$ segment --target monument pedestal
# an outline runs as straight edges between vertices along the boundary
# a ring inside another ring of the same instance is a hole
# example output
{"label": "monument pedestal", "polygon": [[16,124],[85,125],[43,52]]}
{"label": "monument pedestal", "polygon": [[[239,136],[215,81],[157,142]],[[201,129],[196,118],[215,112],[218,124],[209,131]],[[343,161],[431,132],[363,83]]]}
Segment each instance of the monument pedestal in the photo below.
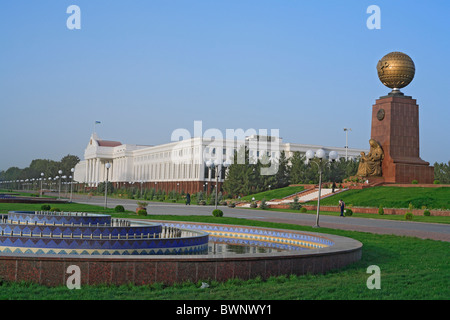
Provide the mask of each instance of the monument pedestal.
{"label": "monument pedestal", "polygon": [[379,142],[383,149],[385,155],[382,164],[382,175],[386,183],[411,183],[414,179],[421,183],[433,183],[434,179],[434,168],[428,165],[430,164],[419,157],[419,108],[415,100],[408,96],[398,95],[395,94],[382,97],[376,101],[372,111],[372,119],[371,138]]}

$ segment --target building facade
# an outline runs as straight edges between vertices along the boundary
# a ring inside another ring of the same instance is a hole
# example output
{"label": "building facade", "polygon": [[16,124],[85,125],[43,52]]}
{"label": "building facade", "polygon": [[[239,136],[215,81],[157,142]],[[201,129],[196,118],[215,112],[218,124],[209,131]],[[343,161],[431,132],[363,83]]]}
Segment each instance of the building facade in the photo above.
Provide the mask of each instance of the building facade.
{"label": "building facade", "polygon": [[[94,189],[98,184],[107,180],[113,183],[117,187],[127,187],[132,185],[142,188],[153,188],[157,190],[185,192],[211,191],[217,180],[219,187],[225,178],[227,165],[235,161],[245,161],[240,155],[244,145],[248,148],[250,158],[254,161],[258,159],[272,163],[277,161],[281,151],[285,152],[287,159],[297,151],[304,155],[308,149],[315,151],[321,148],[328,154],[332,150],[336,151],[340,157],[348,157],[354,159],[360,156],[361,151],[368,152],[366,150],[326,147],[322,146],[287,143],[283,143],[281,138],[267,136],[251,135],[240,141],[199,137],[153,146],[126,144],[116,141],[103,140],[93,133],[84,153],[84,159],[75,166],[74,181]],[[269,170],[265,174],[272,174],[276,173]],[[238,157],[234,160],[234,155],[237,150]],[[271,164],[270,168],[274,168]]]}

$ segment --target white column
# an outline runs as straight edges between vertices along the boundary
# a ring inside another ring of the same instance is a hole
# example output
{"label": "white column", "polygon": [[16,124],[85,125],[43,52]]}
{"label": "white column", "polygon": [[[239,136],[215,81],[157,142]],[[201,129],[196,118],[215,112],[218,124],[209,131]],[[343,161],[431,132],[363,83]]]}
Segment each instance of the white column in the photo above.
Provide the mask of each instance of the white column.
{"label": "white column", "polygon": [[95,161],[95,186],[97,186],[99,182],[99,170],[100,162],[98,158],[96,158]]}
{"label": "white column", "polygon": [[116,173],[117,181],[123,181],[122,176],[123,175],[122,172],[122,158],[119,158],[119,160],[117,164],[117,171]]}
{"label": "white column", "polygon": [[[114,164],[113,160],[111,160],[111,166],[109,170],[109,175],[108,177],[109,181],[116,181],[114,175],[115,175]],[[113,178],[114,176],[114,180]]]}
{"label": "white column", "polygon": [[88,176],[87,178],[88,186],[91,186],[92,176],[92,159],[89,159],[88,162]]}
{"label": "white column", "polygon": [[88,166],[89,162],[87,159],[85,169],[84,182],[88,181]]}

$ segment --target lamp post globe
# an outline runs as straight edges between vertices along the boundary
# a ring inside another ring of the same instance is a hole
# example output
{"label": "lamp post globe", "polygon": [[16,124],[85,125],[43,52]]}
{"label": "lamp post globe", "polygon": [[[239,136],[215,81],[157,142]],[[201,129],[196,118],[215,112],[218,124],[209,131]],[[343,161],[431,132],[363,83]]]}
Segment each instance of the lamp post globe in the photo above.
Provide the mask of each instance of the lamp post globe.
{"label": "lamp post globe", "polygon": [[322,149],[320,149],[316,151],[316,157],[322,160],[323,159],[325,158],[325,151]]}
{"label": "lamp post globe", "polygon": [[329,154],[329,159],[332,160],[337,160],[338,158],[338,153],[335,151],[331,151]]}

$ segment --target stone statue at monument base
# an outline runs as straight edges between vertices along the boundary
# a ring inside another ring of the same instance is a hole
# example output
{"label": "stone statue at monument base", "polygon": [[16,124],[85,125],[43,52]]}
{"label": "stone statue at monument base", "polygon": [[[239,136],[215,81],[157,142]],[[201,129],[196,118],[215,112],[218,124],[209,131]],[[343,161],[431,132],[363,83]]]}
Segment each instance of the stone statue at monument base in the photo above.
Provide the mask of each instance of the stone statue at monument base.
{"label": "stone statue at monument base", "polygon": [[384,153],[379,143],[375,139],[370,139],[369,142],[370,146],[370,150],[367,155],[363,152],[361,152],[361,156],[358,170],[357,175],[363,177],[378,176],[382,176],[382,162],[384,158]]}

